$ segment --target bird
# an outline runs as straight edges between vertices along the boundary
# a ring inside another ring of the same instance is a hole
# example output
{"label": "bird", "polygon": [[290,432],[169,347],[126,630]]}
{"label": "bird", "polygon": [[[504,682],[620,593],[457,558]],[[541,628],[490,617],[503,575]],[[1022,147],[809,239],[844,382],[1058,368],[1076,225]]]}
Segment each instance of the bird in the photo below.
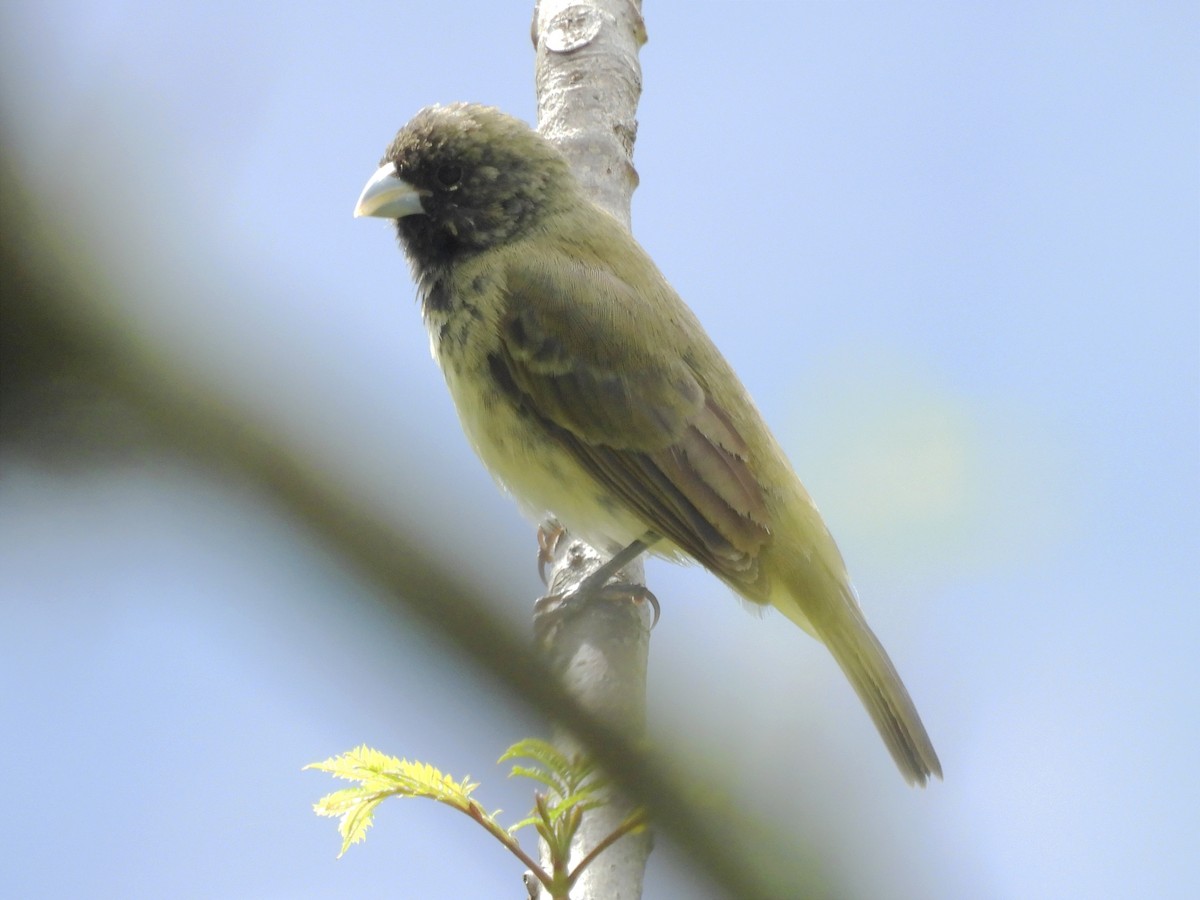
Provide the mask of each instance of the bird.
{"label": "bird", "polygon": [[532,515],[552,514],[572,533],[610,553],[641,544],[667,559],[698,562],[752,605],[770,605],[827,647],[855,690],[907,782],[921,786],[943,773],[933,745],[900,676],[864,617],[841,554],[804,486],[742,384],[698,320],[626,227],[587,197],[562,153],[528,124],[493,107],[463,102],[425,107],[400,129],[358,198],[354,215],[392,219],[411,269],[433,356],[441,367],[467,439],[496,480]]}

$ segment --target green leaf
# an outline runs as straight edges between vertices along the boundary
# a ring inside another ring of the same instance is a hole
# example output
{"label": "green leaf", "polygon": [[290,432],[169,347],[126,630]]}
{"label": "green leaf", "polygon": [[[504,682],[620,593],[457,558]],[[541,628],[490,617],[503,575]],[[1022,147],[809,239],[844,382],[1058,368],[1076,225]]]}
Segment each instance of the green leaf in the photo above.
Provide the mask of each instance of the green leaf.
{"label": "green leaf", "polygon": [[343,840],[338,856],[342,856],[350,846],[365,839],[366,832],[373,823],[374,810],[387,795],[358,788],[352,788],[326,795],[314,805],[314,810],[318,815],[341,818],[339,825],[339,832]]}
{"label": "green leaf", "polygon": [[537,781],[557,794],[561,794],[566,786],[558,779],[553,777],[542,770],[530,767],[513,764],[508,777],[523,777]]}
{"label": "green leaf", "polygon": [[548,808],[550,822],[554,822],[567,812],[574,808],[579,808],[583,812],[605,805],[607,801],[603,798],[594,797],[595,789],[590,785],[583,789],[565,797]]}
{"label": "green leaf", "polygon": [[[470,815],[549,886],[551,877],[521,847],[514,833],[531,825],[550,849],[554,873],[565,872],[572,840],[587,812],[609,802],[602,792],[609,782],[589,759],[578,753],[569,757],[544,740],[529,737],[511,746],[500,758],[499,763],[518,759],[530,761],[532,765],[514,764],[509,775],[530,778],[549,790],[535,792],[532,814],[506,829],[497,822],[498,813],[489,813],[470,795],[479,786],[468,778],[457,780],[430,765],[389,756],[364,745],[306,768],[323,771],[357,785],[323,797],[313,808],[320,815],[340,818],[339,829],[343,841],[339,856],[364,839],[373,822],[375,809],[387,797],[421,797],[435,800]],[[575,868],[571,881],[607,846],[631,830],[644,828],[644,812],[636,811]]]}
{"label": "green leaf", "polygon": [[359,786],[329,794],[313,806],[318,815],[340,818],[339,829],[343,842],[339,857],[354,843],[362,841],[372,823],[375,809],[388,796],[429,798],[456,808],[498,831],[504,831],[491,815],[469,796],[479,786],[468,778],[456,780],[430,765],[392,757],[363,745],[351,751],[305,767],[329,773],[335,777],[358,782]]}
{"label": "green leaf", "polygon": [[540,825],[542,821],[540,817],[535,815],[531,815],[508,827],[507,831],[512,834],[525,827]]}
{"label": "green leaf", "polygon": [[547,741],[535,738],[525,738],[508,748],[498,761],[500,763],[519,758],[528,759],[540,764],[544,769],[565,781],[571,778],[577,764],[568,758]]}

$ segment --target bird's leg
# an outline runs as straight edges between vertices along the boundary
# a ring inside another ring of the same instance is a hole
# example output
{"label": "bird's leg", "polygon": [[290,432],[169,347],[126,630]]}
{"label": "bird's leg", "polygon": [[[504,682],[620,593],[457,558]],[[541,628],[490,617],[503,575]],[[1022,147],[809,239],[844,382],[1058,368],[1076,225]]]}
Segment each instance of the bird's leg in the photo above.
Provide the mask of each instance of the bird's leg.
{"label": "bird's leg", "polygon": [[584,594],[597,591],[602,588],[627,565],[639,557],[652,543],[658,539],[657,535],[646,534],[640,539],[635,540],[620,550],[582,580],[572,593]]}
{"label": "bird's leg", "polygon": [[[564,592],[556,592],[540,598],[535,604],[535,615],[542,616],[549,614],[561,615],[580,601],[595,597],[617,600],[631,598],[636,602],[647,601],[652,605],[654,614],[651,628],[657,623],[661,611],[656,596],[644,586],[620,582],[608,584],[623,568],[636,559],[660,538],[656,533],[648,532],[624,547],[582,579],[575,588]],[[546,582],[545,567],[552,559],[558,543],[565,532],[559,525],[556,529],[539,529],[539,573]]]}

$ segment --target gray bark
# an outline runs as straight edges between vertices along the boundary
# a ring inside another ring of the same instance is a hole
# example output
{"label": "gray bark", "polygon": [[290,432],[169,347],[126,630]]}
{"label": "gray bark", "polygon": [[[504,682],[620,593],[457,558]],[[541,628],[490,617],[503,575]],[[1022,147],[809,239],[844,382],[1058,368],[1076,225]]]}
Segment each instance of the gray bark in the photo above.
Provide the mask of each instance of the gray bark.
{"label": "gray bark", "polygon": [[[638,0],[538,0],[533,21],[539,130],[561,148],[588,195],[629,227],[631,195],[638,182],[632,159],[641,76],[637,52],[646,39]],[[635,593],[616,601],[609,595],[586,600],[539,635],[539,646],[550,668],[586,710],[635,741],[644,734],[646,677],[651,619],[649,604],[636,602]],[[641,897],[644,869],[652,845],[649,830],[623,837],[597,857],[572,889],[571,900],[636,900]],[[604,553],[564,534],[550,553],[548,588],[552,594],[568,591],[608,556]],[[572,867],[626,818],[633,805],[617,793],[606,806],[588,812],[572,846]],[[619,581],[631,585],[645,582],[640,559],[624,569]],[[558,729],[554,742],[567,754],[582,748],[566,729]],[[543,865],[549,864],[543,847]]]}

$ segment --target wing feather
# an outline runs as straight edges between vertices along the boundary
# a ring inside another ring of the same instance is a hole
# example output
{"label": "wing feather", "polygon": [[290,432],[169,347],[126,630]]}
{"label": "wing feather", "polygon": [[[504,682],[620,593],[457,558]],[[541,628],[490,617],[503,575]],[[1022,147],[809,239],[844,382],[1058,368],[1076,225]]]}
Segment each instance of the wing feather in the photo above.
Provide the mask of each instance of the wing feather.
{"label": "wing feather", "polygon": [[638,328],[635,318],[645,301],[611,273],[564,259],[556,271],[514,263],[507,275],[508,304],[501,322],[502,354],[492,365],[504,368],[502,381],[510,384],[516,402],[537,419],[612,496],[643,519],[648,530],[665,537],[721,576],[738,583],[757,579],[757,553],[770,541],[770,524],[762,489],[747,462],[747,444],[684,359],[665,351],[648,360],[611,339],[623,331],[614,327],[613,317],[626,317],[619,325]]}

